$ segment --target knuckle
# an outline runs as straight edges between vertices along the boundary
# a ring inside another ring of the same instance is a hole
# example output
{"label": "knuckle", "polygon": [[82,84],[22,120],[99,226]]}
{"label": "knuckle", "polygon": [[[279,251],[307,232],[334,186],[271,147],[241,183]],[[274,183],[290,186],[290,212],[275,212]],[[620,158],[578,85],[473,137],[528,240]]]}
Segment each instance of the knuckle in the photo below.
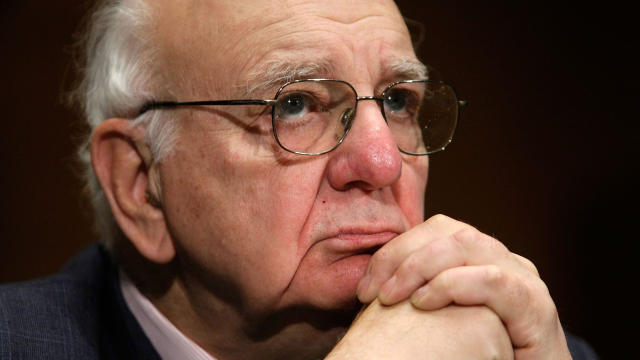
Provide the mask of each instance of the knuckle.
{"label": "knuckle", "polygon": [[525,257],[521,256],[522,255],[515,254],[517,259],[528,269],[538,277],[540,277],[540,275],[538,270],[535,264],[530,260]]}
{"label": "knuckle", "polygon": [[442,272],[436,276],[437,281],[435,281],[435,284],[438,289],[443,292],[448,296],[451,297],[451,290],[454,284],[454,279],[451,272],[449,271],[444,271]]}
{"label": "knuckle", "polygon": [[426,246],[425,251],[427,251],[431,257],[436,258],[440,258],[446,254],[451,250],[452,243],[447,239],[439,239],[430,243]]}
{"label": "knuckle", "polygon": [[534,283],[529,281],[521,288],[525,289],[518,299],[514,300],[518,302],[518,305],[523,307],[523,315],[518,327],[517,332],[523,335],[529,345],[542,344],[551,332],[556,330],[559,323],[558,312],[544,284],[541,280]]}
{"label": "knuckle", "polygon": [[556,308],[552,305],[550,306],[537,303],[539,304],[532,304],[529,309],[529,315],[526,316],[527,320],[520,323],[520,329],[517,330],[527,339],[528,345],[533,346],[544,343],[546,340],[549,334],[555,331],[559,325],[558,314]]}
{"label": "knuckle", "polygon": [[500,286],[504,286],[507,280],[506,275],[502,269],[496,265],[491,264],[484,267],[484,277],[486,282],[491,286],[496,287]]}
{"label": "knuckle", "polygon": [[458,231],[451,236],[451,237],[458,246],[467,249],[477,248],[478,246],[485,247],[486,245],[486,241],[478,230],[472,227],[468,227]]}
{"label": "knuckle", "polygon": [[400,272],[406,274],[410,274],[419,273],[421,269],[422,265],[422,262],[418,255],[414,253],[410,255],[409,255],[405,261],[404,261],[400,267]]}
{"label": "knuckle", "polygon": [[481,242],[483,246],[492,250],[493,251],[500,252],[506,254],[510,254],[510,253],[505,245],[501,242],[495,238],[485,234],[481,233],[480,233],[478,237],[477,241]]}
{"label": "knuckle", "polygon": [[453,234],[454,239],[456,239],[460,241],[465,241],[472,240],[476,241],[480,234],[480,232],[475,228],[471,226],[470,226],[457,231],[455,234]]}
{"label": "knuckle", "polygon": [[376,274],[384,269],[384,264],[389,264],[389,263],[393,257],[393,253],[390,249],[386,247],[382,247],[373,254],[369,262],[369,270],[372,275]]}
{"label": "knuckle", "polygon": [[451,218],[445,215],[441,214],[436,214],[428,219],[427,222],[434,223],[440,223],[447,222],[452,220]]}
{"label": "knuckle", "polygon": [[476,229],[469,227],[469,228],[465,228],[456,232],[452,235],[452,238],[458,242],[463,243],[470,240],[475,240],[478,234]]}
{"label": "knuckle", "polygon": [[506,302],[512,307],[517,307],[525,310],[529,310],[536,307],[535,285],[531,283],[528,279],[520,277],[516,274],[503,272],[504,278],[499,286],[503,286]]}
{"label": "knuckle", "polygon": [[529,304],[533,305],[532,299],[533,301],[532,291],[531,287],[525,282],[520,282],[516,281],[512,288],[510,294],[512,304],[523,304],[525,305]]}
{"label": "knuckle", "polygon": [[392,251],[387,247],[383,247],[379,249],[373,254],[373,255],[370,260],[372,266],[376,266],[382,263],[388,262],[392,257]]}
{"label": "knuckle", "polygon": [[464,246],[469,247],[477,248],[479,247],[487,250],[492,253],[499,254],[506,256],[510,253],[507,247],[500,241],[493,237],[483,233],[475,228],[469,226],[469,227],[461,230],[453,234],[453,239]]}
{"label": "knuckle", "polygon": [[537,276],[536,277],[540,278],[540,274],[538,269],[536,265],[531,261],[527,259],[525,259],[527,263],[527,265],[532,272],[533,273]]}

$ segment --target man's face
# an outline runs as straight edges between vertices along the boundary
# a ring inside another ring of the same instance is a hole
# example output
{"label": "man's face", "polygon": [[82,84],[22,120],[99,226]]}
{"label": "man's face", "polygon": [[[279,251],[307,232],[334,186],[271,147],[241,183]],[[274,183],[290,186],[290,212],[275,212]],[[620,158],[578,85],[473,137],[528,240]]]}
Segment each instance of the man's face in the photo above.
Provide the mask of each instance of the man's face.
{"label": "man's face", "polygon": [[[355,290],[372,253],[383,244],[423,220],[423,203],[428,167],[428,157],[412,157],[400,153],[375,101],[360,102],[352,128],[344,142],[333,152],[319,156],[302,156],[285,152],[275,142],[271,130],[271,108],[249,106],[199,108],[172,110],[173,120],[179,122],[179,133],[174,152],[161,163],[160,170],[166,218],[189,291],[204,299],[212,296],[233,300],[243,312],[262,314],[297,305],[326,309],[346,308],[355,304]],[[197,2],[187,5],[172,1],[158,2],[159,33],[163,73],[179,101],[246,98],[246,91],[271,68],[306,69],[305,77],[339,78],[352,84],[360,96],[378,95],[390,83],[407,77],[396,64],[416,59],[404,23],[394,4],[387,1],[231,1]],[[282,82],[274,81],[272,85],[258,87],[251,98],[271,99]]]}

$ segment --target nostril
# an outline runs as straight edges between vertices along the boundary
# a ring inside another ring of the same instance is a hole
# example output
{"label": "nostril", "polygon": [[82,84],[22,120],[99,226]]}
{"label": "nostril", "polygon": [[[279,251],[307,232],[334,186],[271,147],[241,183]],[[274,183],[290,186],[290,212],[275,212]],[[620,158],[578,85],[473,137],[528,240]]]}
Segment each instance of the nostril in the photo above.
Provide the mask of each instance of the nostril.
{"label": "nostril", "polygon": [[342,190],[348,190],[354,188],[359,188],[364,190],[368,192],[369,191],[376,190],[369,183],[361,180],[355,180],[345,184]]}

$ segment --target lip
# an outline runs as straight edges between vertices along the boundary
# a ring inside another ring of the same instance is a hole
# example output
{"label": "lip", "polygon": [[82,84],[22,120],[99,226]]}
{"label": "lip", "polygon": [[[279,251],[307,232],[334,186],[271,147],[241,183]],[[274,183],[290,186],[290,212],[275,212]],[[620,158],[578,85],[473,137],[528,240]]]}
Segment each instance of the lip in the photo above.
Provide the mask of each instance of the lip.
{"label": "lip", "polygon": [[355,229],[351,229],[341,231],[329,237],[324,240],[325,244],[334,252],[344,257],[353,255],[364,254],[372,254],[389,241],[399,235],[400,232],[391,230],[385,230],[371,231]]}

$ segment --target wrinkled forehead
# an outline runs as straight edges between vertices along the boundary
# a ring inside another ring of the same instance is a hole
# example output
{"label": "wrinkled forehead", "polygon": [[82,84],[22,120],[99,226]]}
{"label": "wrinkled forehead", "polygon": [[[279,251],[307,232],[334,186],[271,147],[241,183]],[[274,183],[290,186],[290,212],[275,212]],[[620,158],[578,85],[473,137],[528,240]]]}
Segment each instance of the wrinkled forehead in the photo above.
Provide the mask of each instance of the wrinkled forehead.
{"label": "wrinkled forehead", "polygon": [[203,92],[220,96],[231,95],[232,90],[244,85],[249,88],[257,75],[269,71],[275,64],[281,69],[289,67],[294,69],[302,64],[314,64],[322,75],[343,76],[353,68],[363,68],[369,72],[384,72],[393,65],[415,59],[410,37],[403,20],[393,1],[363,0],[273,0],[267,1],[187,0],[183,1],[161,0],[152,3],[155,33],[151,35],[159,46],[161,72],[165,78],[181,91],[183,95],[204,96]]}

